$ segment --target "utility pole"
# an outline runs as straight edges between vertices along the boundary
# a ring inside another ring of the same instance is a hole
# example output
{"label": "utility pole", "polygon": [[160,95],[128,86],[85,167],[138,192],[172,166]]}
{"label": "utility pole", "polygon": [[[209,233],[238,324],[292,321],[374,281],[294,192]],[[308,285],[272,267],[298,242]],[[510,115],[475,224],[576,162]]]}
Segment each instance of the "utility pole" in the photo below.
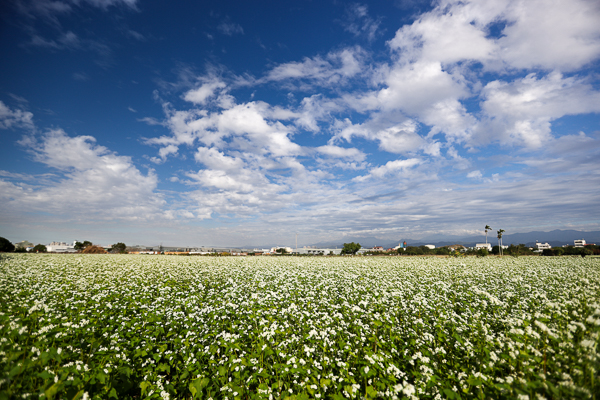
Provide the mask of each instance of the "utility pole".
{"label": "utility pole", "polygon": [[298,252],[298,245],[297,241],[298,237],[298,233],[296,233],[296,255]]}

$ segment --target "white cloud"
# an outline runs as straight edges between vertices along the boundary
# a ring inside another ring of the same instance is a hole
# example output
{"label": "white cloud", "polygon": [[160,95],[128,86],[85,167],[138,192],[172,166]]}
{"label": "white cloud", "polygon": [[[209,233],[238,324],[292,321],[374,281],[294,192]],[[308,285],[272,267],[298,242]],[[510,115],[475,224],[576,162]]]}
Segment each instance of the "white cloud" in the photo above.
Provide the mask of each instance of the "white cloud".
{"label": "white cloud", "polygon": [[477,179],[481,179],[483,176],[481,172],[482,171],[476,170],[469,172],[467,175],[468,178]]}
{"label": "white cloud", "polygon": [[104,147],[96,145],[94,137],[86,136],[68,137],[63,130],[54,130],[46,133],[38,140],[32,138],[22,141],[33,155],[35,160],[59,172],[56,179],[39,181],[35,186],[2,182],[8,191],[2,196],[5,210],[33,211],[59,215],[66,219],[78,219],[101,220],[124,219],[138,220],[152,218],[160,214],[165,202],[154,192],[158,181],[156,175],[151,171],[144,175],[133,164],[129,157],[117,155]]}
{"label": "white cloud", "polygon": [[382,21],[378,18],[376,19],[369,16],[368,11],[368,5],[354,4],[348,6],[345,19],[341,22],[345,30],[357,37],[362,36],[372,42],[381,32],[380,27]]}
{"label": "white cloud", "polygon": [[568,0],[554,1],[550,3],[542,0],[522,0],[508,2],[501,16],[508,22],[502,32],[503,36],[497,40],[500,59],[512,67],[517,68],[542,68],[551,70],[556,69],[564,71],[570,71],[579,68],[600,57],[600,3],[596,1],[578,0]]}
{"label": "white cloud", "polygon": [[31,112],[25,111],[19,109],[13,110],[6,105],[0,100],[0,129],[6,129],[23,128],[29,130],[34,130],[34,125],[32,120],[34,115]]}
{"label": "white cloud", "polygon": [[209,98],[213,97],[218,89],[222,89],[226,88],[226,84],[218,78],[212,77],[206,80],[200,87],[191,90],[184,94],[184,100],[197,104],[204,105]]}
{"label": "white cloud", "polygon": [[281,64],[273,68],[260,82],[292,80],[304,80],[316,85],[328,87],[346,82],[348,79],[356,76],[362,72],[364,68],[365,51],[359,46],[329,53],[325,58],[319,56],[311,58],[306,57],[300,62],[292,62]]}
{"label": "white cloud", "polygon": [[350,159],[356,161],[363,161],[365,158],[365,154],[359,150],[355,148],[347,148],[331,145],[324,145],[316,148],[317,152],[324,155],[336,158],[343,158]]}
{"label": "white cloud", "polygon": [[565,78],[559,72],[555,72],[538,79],[537,74],[530,74],[524,78],[510,82],[500,81],[493,81],[486,85],[482,92],[483,101],[481,106],[487,117],[478,136],[481,142],[485,144],[492,140],[496,140],[506,144],[517,145],[528,147],[539,147],[551,138],[551,121],[566,115],[571,115],[600,112],[600,93],[584,80],[573,77]]}
{"label": "white cloud", "polygon": [[419,63],[400,65],[392,69],[386,79],[387,87],[378,92],[378,99],[383,109],[400,109],[411,115],[420,115],[426,109],[439,102],[449,99],[455,99],[466,96],[468,92],[463,84],[457,81],[447,72],[442,69],[441,63],[437,62]]}
{"label": "white cloud", "polygon": [[242,159],[228,156],[214,148],[199,147],[195,155],[195,160],[207,166],[208,168],[215,169],[226,172],[239,171],[245,167],[245,163]]}
{"label": "white cloud", "polygon": [[[600,27],[597,22],[600,18],[600,6],[597,2],[584,0],[564,0],[549,2],[541,0],[500,0],[496,1],[442,1],[431,11],[422,15],[411,25],[402,27],[388,44],[404,61],[419,62],[440,62],[444,64],[466,61],[482,62],[488,69],[495,70],[506,68],[540,68],[550,70],[572,71],[600,57]],[[498,37],[489,36],[490,31],[496,25],[502,29]]]}
{"label": "white cloud", "polygon": [[425,63],[438,63],[446,64],[465,60],[484,61],[492,58],[496,48],[495,42],[487,39],[485,26],[493,20],[495,15],[503,10],[498,6],[503,2],[458,2],[446,1],[439,5],[430,12],[423,15],[411,25],[407,25],[398,30],[393,38],[388,43],[391,49],[398,53],[402,60]]}
{"label": "white cloud", "polygon": [[380,179],[386,177],[390,178],[396,177],[400,175],[413,167],[422,163],[421,159],[414,158],[407,159],[388,161],[386,164],[370,169],[367,175],[355,177],[353,180],[357,182],[363,182],[374,178],[378,178]]}
{"label": "white cloud", "polygon": [[177,154],[179,149],[178,146],[171,144],[168,145],[164,147],[162,147],[159,151],[159,157],[154,157],[150,158],[151,161],[157,164],[159,164],[165,162],[168,156],[173,154]]}

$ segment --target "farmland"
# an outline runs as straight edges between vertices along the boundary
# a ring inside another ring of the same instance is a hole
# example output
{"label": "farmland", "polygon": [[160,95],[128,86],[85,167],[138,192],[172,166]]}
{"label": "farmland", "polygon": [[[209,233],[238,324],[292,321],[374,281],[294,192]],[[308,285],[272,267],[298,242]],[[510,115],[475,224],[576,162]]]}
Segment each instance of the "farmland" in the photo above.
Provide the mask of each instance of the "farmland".
{"label": "farmland", "polygon": [[451,258],[320,258],[268,257],[232,258],[107,255],[2,255],[0,261],[0,398],[123,399],[152,398],[156,399],[361,398],[514,398],[519,399],[598,398],[600,361],[598,350],[600,327],[600,259],[555,257]]}

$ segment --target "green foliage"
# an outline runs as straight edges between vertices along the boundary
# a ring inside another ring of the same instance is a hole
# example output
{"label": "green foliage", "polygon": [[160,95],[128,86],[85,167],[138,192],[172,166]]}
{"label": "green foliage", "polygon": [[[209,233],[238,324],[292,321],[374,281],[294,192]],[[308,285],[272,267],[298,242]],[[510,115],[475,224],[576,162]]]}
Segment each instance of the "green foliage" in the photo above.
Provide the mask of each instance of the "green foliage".
{"label": "green foliage", "polygon": [[411,255],[423,255],[424,253],[423,249],[420,247],[411,246],[407,246],[405,250],[400,254]]}
{"label": "green foliage", "polygon": [[111,246],[110,253],[119,253],[123,254],[126,253],[126,249],[127,247],[124,243],[120,242],[115,244],[114,244]]}
{"label": "green foliage", "polygon": [[14,251],[16,252],[14,253],[25,253],[27,252],[26,248],[22,247],[16,247]]}
{"label": "green foliage", "polygon": [[487,248],[481,248],[477,250],[477,256],[481,257],[485,257],[489,255],[489,252]]}
{"label": "green foliage", "polygon": [[93,244],[92,242],[88,241],[81,242],[77,241],[74,246],[74,249],[77,250],[82,250]]}
{"label": "green foliage", "polygon": [[361,245],[358,243],[350,242],[352,243],[344,243],[343,248],[341,252],[341,254],[355,254],[361,249]]}
{"label": "green foliage", "polygon": [[281,254],[287,254],[287,252],[285,248],[277,248],[276,251],[276,253]]}
{"label": "green foliage", "polygon": [[32,250],[33,253],[46,253],[47,251],[47,249],[45,245],[39,244],[35,246],[34,247]]}
{"label": "green foliage", "polygon": [[555,256],[556,254],[554,250],[555,249],[543,249],[542,252],[542,256]]}
{"label": "green foliage", "polygon": [[7,239],[3,237],[0,237],[0,252],[12,252],[15,250],[15,246]]}
{"label": "green foliage", "polygon": [[406,257],[332,258],[256,257],[242,259],[230,257],[96,256],[5,254],[0,267],[0,377],[0,399],[27,398],[68,399],[269,399],[328,399],[423,398],[478,399],[554,398],[588,399],[599,393],[600,269],[597,259],[585,257],[461,258]]}
{"label": "green foliage", "polygon": [[436,250],[436,255],[448,255],[450,254],[450,250],[449,249],[445,247],[441,247],[441,248],[434,249]]}
{"label": "green foliage", "polygon": [[505,251],[506,254],[513,256],[530,255],[534,255],[533,251],[528,248],[525,244],[520,244],[516,246],[512,244],[508,246],[508,247]]}

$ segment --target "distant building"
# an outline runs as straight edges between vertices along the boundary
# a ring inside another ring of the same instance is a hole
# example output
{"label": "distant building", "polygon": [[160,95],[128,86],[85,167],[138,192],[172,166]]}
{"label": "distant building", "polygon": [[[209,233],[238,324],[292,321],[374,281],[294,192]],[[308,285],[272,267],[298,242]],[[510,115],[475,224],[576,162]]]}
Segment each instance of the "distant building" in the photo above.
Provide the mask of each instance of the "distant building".
{"label": "distant building", "polygon": [[405,240],[403,243],[401,243],[397,246],[392,249],[395,250],[401,249],[405,251],[407,247],[407,244]]}
{"label": "distant building", "polygon": [[277,250],[283,249],[286,252],[284,253],[290,254],[294,251],[291,247],[287,247],[279,246],[278,247],[274,247],[270,249],[270,253],[273,254],[277,253]]}
{"label": "distant building", "polygon": [[456,244],[455,245],[451,245],[445,246],[443,247],[450,249],[448,250],[453,251],[457,250],[463,252],[467,250],[464,245]]}
{"label": "distant building", "polygon": [[479,243],[475,245],[475,249],[478,250],[485,248],[486,249],[490,252],[492,251],[492,245],[489,243]]}
{"label": "distant building", "polygon": [[29,247],[33,248],[34,246],[34,244],[26,240],[19,242],[14,244],[16,249],[17,248],[21,247],[24,248],[29,248]]}
{"label": "distant building", "polygon": [[586,241],[584,239],[580,239],[578,240],[574,240],[574,247],[582,247],[586,246]]}
{"label": "distant building", "polygon": [[385,249],[381,246],[374,246],[370,248],[362,248],[358,250],[357,254],[363,254],[369,252],[385,252]]}
{"label": "distant building", "polygon": [[318,255],[340,255],[342,250],[341,248],[337,249],[327,248],[313,248],[306,247],[298,249],[298,250],[297,254]]}
{"label": "distant building", "polygon": [[67,244],[66,242],[51,242],[50,244],[46,245],[46,248],[48,252],[62,253],[73,253],[77,251],[74,248],[75,243],[71,244]]}
{"label": "distant building", "polygon": [[428,244],[423,246],[427,247],[427,248],[432,250],[435,249],[435,245]]}
{"label": "distant building", "polygon": [[548,243],[540,243],[536,241],[535,248],[535,250],[533,251],[540,252],[546,249],[550,249],[553,247]]}

